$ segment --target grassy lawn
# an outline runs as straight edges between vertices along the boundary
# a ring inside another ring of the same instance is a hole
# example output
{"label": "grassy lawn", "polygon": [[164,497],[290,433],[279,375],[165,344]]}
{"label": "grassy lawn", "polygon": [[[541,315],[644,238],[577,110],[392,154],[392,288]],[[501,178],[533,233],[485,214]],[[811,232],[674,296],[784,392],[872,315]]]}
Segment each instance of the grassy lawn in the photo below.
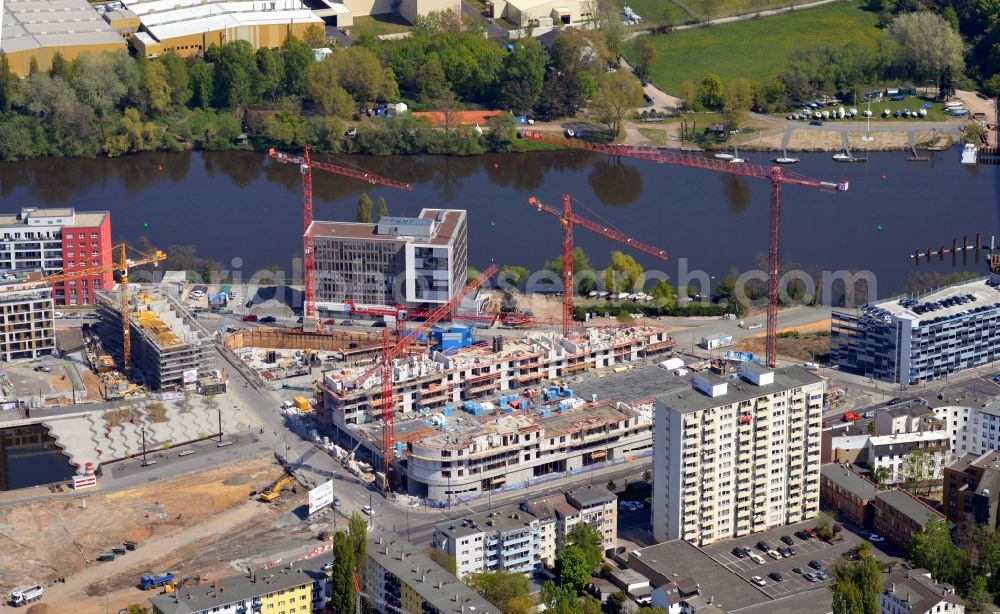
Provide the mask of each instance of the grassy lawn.
{"label": "grassy lawn", "polygon": [[412,26],[400,17],[386,14],[386,15],[354,17],[354,25],[349,28],[349,33],[352,38],[357,38],[364,34],[370,34],[375,36],[408,32],[412,30]]}
{"label": "grassy lawn", "polygon": [[638,132],[651,141],[662,146],[667,146],[666,129],[639,128]]}
{"label": "grassy lawn", "polygon": [[[627,5],[643,18],[643,23],[639,27],[641,28],[651,24],[660,25],[668,22],[673,25],[680,25],[688,23],[696,23],[708,17],[712,19],[790,6],[790,0],[609,0],[610,4],[619,9]],[[679,5],[686,5],[695,14],[694,18]]]}
{"label": "grassy lawn", "polygon": [[839,2],[830,5],[763,18],[684,31],[651,37],[651,41],[657,50],[657,58],[651,79],[659,88],[671,93],[678,92],[680,84],[686,81],[697,82],[710,72],[716,72],[725,82],[740,77],[762,80],[775,76],[787,67],[791,56],[798,50],[825,44],[838,45],[850,40],[874,47],[881,32],[876,29],[877,15],[861,9],[856,2]]}

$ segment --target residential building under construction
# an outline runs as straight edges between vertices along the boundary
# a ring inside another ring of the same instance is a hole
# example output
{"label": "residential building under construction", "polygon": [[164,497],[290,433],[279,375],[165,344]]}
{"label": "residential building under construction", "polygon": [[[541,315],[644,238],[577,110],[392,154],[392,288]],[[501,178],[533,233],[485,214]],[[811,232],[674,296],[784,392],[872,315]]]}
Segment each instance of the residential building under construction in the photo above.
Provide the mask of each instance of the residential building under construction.
{"label": "residential building under construction", "polygon": [[[590,328],[586,333],[567,338],[557,333],[534,333],[518,338],[496,337],[490,342],[481,341],[466,347],[445,351],[425,350],[395,361],[393,367],[393,383],[397,415],[431,414],[472,400],[529,388],[545,381],[571,376],[602,368],[625,368],[637,359],[671,350],[674,346],[673,338],[665,328],[647,326],[621,328]],[[321,419],[340,429],[379,420],[381,416],[380,382],[377,375],[364,382],[355,381],[371,366],[371,361],[364,361],[352,367],[324,373],[322,381],[325,411]]]}
{"label": "residential building under construction", "polygon": [[[199,376],[209,372],[212,368],[211,339],[191,321],[182,306],[166,294],[158,290],[135,290],[129,297],[130,319],[131,369],[152,390],[169,390],[194,389]],[[98,331],[103,343],[119,364],[123,363],[122,356],[123,331],[120,307],[120,289],[98,293]]]}
{"label": "residential building under construction", "polygon": [[0,284],[0,359],[7,361],[22,359],[32,359],[51,353],[55,347],[53,295],[51,288],[47,287],[12,290],[5,290]]}

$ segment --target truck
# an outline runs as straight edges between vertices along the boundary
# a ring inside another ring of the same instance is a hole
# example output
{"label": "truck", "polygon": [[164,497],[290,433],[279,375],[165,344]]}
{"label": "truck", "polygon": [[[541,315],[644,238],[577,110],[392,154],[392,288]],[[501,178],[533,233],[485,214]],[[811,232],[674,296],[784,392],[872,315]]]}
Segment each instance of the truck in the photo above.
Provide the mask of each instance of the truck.
{"label": "truck", "polygon": [[10,604],[15,607],[29,604],[42,598],[44,591],[43,586],[36,584],[31,585],[27,585],[15,588],[10,594]]}
{"label": "truck", "polygon": [[149,590],[161,587],[170,583],[175,579],[174,574],[167,572],[162,572],[157,574],[147,574],[140,577],[139,585],[142,590]]}

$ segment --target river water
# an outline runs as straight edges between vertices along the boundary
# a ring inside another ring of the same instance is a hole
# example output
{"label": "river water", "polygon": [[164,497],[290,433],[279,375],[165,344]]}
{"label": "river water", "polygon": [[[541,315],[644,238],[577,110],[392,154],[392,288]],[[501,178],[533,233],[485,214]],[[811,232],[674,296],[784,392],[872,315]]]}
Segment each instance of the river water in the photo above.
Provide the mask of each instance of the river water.
{"label": "river water", "polygon": [[[665,263],[640,254],[636,258],[646,266],[663,270],[677,283],[681,266],[721,278],[732,268],[754,268],[766,251],[769,187],[768,182],[578,152],[455,157],[430,156],[321,158],[335,164],[352,165],[414,184],[410,194],[319,172],[314,173],[315,218],[352,220],[358,195],[366,190],[373,199],[385,195],[393,215],[414,215],[423,207],[449,207],[469,210],[469,264],[481,269],[491,261],[535,268],[560,254],[559,221],[527,206],[530,195],[559,208],[562,193],[572,193],[575,211],[666,250],[671,259]],[[145,235],[157,246],[188,245],[228,266],[238,257],[244,280],[259,267],[275,265],[290,273],[292,258],[302,254],[302,225],[299,175],[295,166],[272,164],[265,155],[247,152],[153,153],[114,159],[41,159],[0,165],[0,212],[14,212],[25,206],[72,206],[79,210],[112,210],[113,237],[131,242]],[[867,164],[836,165],[827,154],[801,154],[802,163],[788,170],[827,181],[849,180],[849,193],[826,193],[787,185],[783,192],[782,260],[809,270],[868,269],[877,275],[879,296],[895,293],[915,269],[910,254],[982,232],[985,241],[998,232],[998,175],[995,166],[960,166],[958,150],[935,153],[932,162],[907,162],[905,152],[872,153]],[[607,264],[610,251],[620,246],[580,228],[574,238],[599,268]],[[950,261],[921,266],[920,270],[953,271]],[[767,163],[768,154],[752,153],[750,162]],[[984,264],[965,267],[985,272]]]}

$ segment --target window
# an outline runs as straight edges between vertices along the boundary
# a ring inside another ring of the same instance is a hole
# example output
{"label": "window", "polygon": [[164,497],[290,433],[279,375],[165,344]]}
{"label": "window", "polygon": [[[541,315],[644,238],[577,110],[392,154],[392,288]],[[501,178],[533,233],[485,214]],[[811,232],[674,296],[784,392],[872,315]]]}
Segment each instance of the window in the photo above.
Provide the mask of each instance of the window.
{"label": "window", "polygon": [[90,238],[92,239],[96,239],[98,238],[98,234],[96,233],[91,233]]}
{"label": "window", "polygon": [[73,234],[71,233],[67,233],[66,236],[67,239],[71,239],[73,238]]}

